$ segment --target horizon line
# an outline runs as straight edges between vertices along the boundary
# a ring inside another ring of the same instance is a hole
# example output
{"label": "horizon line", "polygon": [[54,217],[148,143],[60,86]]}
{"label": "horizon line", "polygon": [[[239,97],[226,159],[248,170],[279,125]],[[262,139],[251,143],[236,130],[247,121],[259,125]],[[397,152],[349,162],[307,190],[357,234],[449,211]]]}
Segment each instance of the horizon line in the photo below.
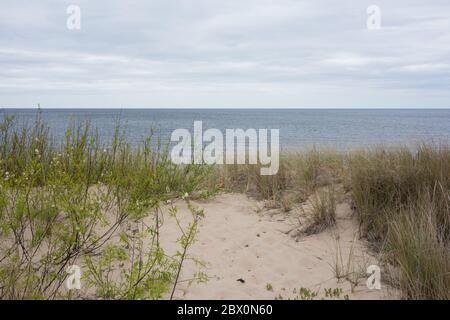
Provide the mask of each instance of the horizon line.
{"label": "horizon line", "polygon": [[204,109],[209,110],[249,110],[256,109],[279,110],[390,110],[396,110],[400,109],[407,110],[423,110],[450,109],[450,106],[446,107],[374,107],[174,107],[152,107],[154,106],[146,107],[124,107],[110,106],[112,107],[96,106],[89,107],[81,106],[77,107],[67,106],[49,106],[45,107],[39,106],[14,107],[8,106],[0,106],[0,110],[12,109],[37,110],[53,109],[55,110],[72,109],[80,110],[84,109],[97,110],[107,109],[124,110],[165,110],[163,109],[172,110],[200,110]]}

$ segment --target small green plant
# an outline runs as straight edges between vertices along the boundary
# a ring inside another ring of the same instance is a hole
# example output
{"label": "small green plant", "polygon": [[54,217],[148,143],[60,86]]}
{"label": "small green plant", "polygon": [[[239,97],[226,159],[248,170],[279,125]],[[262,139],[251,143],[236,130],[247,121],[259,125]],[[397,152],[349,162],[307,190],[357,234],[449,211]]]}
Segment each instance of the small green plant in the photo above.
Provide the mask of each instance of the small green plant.
{"label": "small green plant", "polygon": [[[177,223],[182,234],[178,241],[181,247],[181,249],[174,256],[178,259],[177,264],[177,271],[173,283],[170,297],[171,301],[174,297],[175,292],[180,279],[179,279],[184,262],[189,259],[188,250],[189,248],[195,240],[198,232],[198,225],[200,221],[204,216],[204,210],[195,207],[191,204],[187,198],[185,199],[187,203],[193,219],[191,223],[184,229],[181,225],[180,221],[177,215],[177,211],[176,207],[172,207],[170,211],[171,216],[176,219]],[[202,282],[206,280],[204,273],[200,273],[195,276],[197,281]],[[189,281],[192,282],[192,279]]]}
{"label": "small green plant", "polygon": [[299,291],[299,296],[300,300],[313,300],[318,294],[318,292],[312,291],[309,289],[301,287]]}
{"label": "small green plant", "polygon": [[[319,291],[312,290],[308,288],[303,287],[293,290],[294,296],[287,299],[292,300],[314,300],[319,298]],[[339,299],[349,300],[349,296],[347,294],[343,296],[343,292],[342,288],[324,288],[324,296],[320,299],[332,299],[341,300]],[[280,294],[274,298],[276,300],[283,300],[286,298]]]}
{"label": "small green plant", "polygon": [[[343,292],[342,288],[326,288],[325,290],[324,288],[325,294],[325,298],[330,299],[341,299],[342,294],[343,296]],[[345,300],[349,300],[349,296],[348,295],[344,295],[343,298]]]}

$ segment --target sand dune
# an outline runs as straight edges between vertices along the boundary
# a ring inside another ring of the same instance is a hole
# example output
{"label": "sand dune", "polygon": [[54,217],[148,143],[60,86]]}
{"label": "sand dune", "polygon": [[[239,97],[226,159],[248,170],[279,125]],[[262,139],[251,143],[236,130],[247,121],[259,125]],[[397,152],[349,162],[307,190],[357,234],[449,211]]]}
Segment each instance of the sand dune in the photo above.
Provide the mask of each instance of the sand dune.
{"label": "sand dune", "polygon": [[[183,270],[181,280],[189,280],[195,272],[202,270],[210,279],[205,283],[195,283],[181,282],[176,293],[176,298],[193,299],[273,299],[280,295],[285,299],[296,297],[295,290],[303,287],[318,291],[322,297],[325,288],[343,288],[343,295],[348,294],[350,299],[375,299],[392,298],[396,295],[383,284],[381,290],[369,290],[366,286],[366,278],[359,279],[359,283],[352,292],[350,282],[344,279],[337,280],[334,270],[337,262],[344,270],[348,262],[350,248],[354,247],[351,262],[351,271],[365,270],[368,265],[376,263],[376,259],[370,254],[365,242],[357,238],[358,226],[348,203],[343,201],[337,205],[337,227],[311,236],[299,235],[298,229],[308,219],[299,207],[287,214],[278,209],[265,209],[264,203],[250,198],[243,194],[222,194],[211,200],[192,202],[197,206],[204,208],[206,215],[201,222],[197,242],[190,248],[189,255],[203,262],[203,267],[188,260]],[[161,234],[163,247],[170,253],[177,249],[175,241],[180,234],[179,230],[173,220],[166,218]],[[182,223],[186,224],[189,220],[189,212],[184,202],[178,201]],[[343,258],[336,260],[336,255]]]}

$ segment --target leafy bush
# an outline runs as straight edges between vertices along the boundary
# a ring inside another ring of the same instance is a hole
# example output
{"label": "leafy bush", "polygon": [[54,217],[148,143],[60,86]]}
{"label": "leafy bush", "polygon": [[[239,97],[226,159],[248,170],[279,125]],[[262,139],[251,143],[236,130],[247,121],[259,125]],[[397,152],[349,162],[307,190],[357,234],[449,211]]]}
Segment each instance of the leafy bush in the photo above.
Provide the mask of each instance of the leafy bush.
{"label": "leafy bush", "polygon": [[[47,127],[39,115],[31,126],[23,125],[11,118],[6,118],[0,128],[0,299],[45,299],[73,297],[73,292],[68,292],[63,284],[67,277],[66,267],[75,264],[86,266],[85,278],[89,288],[83,293],[90,297],[130,299],[145,298],[160,298],[169,292],[181,265],[179,257],[167,257],[159,243],[159,231],[162,222],[160,209],[164,201],[198,189],[209,168],[200,166],[177,166],[170,161],[167,150],[153,141],[151,135],[139,146],[134,147],[128,144],[119,126],[112,141],[102,145],[98,133],[90,128],[89,123],[81,124],[72,123],[67,129],[64,140],[54,143]],[[183,242],[182,249],[186,251],[195,238]],[[194,223],[185,232],[190,232],[197,228]],[[127,229],[131,224],[135,228]],[[192,216],[197,222],[197,215]]]}

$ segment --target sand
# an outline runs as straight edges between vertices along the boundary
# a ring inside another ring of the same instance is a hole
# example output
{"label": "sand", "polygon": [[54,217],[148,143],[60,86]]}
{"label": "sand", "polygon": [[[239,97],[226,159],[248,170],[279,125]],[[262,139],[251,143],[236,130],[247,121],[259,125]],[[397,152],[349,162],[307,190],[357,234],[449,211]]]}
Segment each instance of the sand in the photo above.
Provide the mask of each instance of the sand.
{"label": "sand", "polygon": [[[243,194],[220,194],[208,201],[191,201],[196,206],[204,208],[205,215],[200,224],[197,240],[189,250],[190,257],[202,261],[203,266],[189,261],[185,264],[175,296],[178,299],[273,299],[281,295],[284,299],[294,299],[297,295],[294,291],[304,287],[319,292],[319,298],[324,296],[324,288],[342,288],[343,292],[342,297],[347,294],[350,299],[383,299],[396,297],[396,292],[392,290],[383,282],[381,290],[369,290],[366,285],[367,276],[360,277],[357,286],[352,289],[349,281],[336,278],[336,264],[345,270],[350,259],[351,263],[350,271],[365,271],[368,265],[377,263],[376,257],[370,252],[366,242],[358,238],[358,224],[348,202],[343,199],[337,206],[337,227],[309,236],[302,235],[298,230],[308,221],[308,205],[303,203],[303,211],[300,206],[285,214],[281,209],[268,209],[264,202],[255,200]],[[165,220],[161,232],[161,243],[169,255],[177,249],[176,239],[180,236],[180,231],[173,219],[168,216],[166,207],[164,211]],[[184,225],[191,220],[189,211],[184,201],[180,200],[174,203],[179,209],[179,214]],[[205,272],[209,279],[206,283],[193,283],[189,285],[189,281],[197,271]],[[349,260],[349,253],[352,247],[354,251]]]}

